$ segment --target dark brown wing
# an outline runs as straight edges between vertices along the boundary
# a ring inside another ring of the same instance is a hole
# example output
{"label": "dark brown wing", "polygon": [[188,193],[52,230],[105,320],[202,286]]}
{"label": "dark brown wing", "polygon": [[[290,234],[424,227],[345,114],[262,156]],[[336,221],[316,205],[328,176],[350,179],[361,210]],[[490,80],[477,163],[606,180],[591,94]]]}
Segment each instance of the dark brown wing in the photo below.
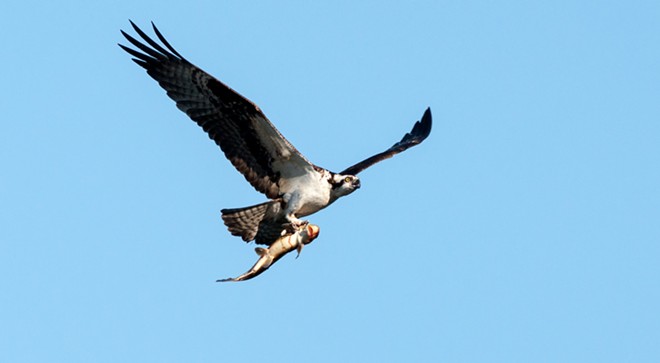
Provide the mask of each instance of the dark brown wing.
{"label": "dark brown wing", "polygon": [[391,157],[408,149],[409,148],[419,144],[427,138],[431,131],[432,125],[432,117],[430,108],[427,108],[422,117],[421,121],[417,121],[414,125],[413,129],[408,133],[401,140],[385,151],[370,157],[342,171],[341,174],[346,175],[356,175],[362,171],[375,164]]}
{"label": "dark brown wing", "polygon": [[156,43],[132,22],[133,28],[146,44],[121,31],[124,36],[138,51],[119,44],[119,46],[134,57],[133,61],[139,65],[167,91],[167,95],[176,102],[177,107],[197,123],[222,150],[228,159],[256,190],[265,194],[270,198],[277,198],[281,193],[278,183],[280,177],[295,176],[313,169],[313,165],[306,160],[277,130],[256,105],[204,71],[189,62],[172,47],[152,23],[154,32],[162,44]]}

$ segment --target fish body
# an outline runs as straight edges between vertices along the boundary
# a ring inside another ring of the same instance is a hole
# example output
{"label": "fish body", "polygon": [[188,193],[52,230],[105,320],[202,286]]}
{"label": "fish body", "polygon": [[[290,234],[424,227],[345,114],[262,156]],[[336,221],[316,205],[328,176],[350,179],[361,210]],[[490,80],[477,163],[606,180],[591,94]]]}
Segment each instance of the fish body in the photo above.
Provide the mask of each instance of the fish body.
{"label": "fish body", "polygon": [[242,281],[250,279],[255,277],[262,273],[281,258],[285,255],[294,250],[298,250],[298,254],[302,250],[303,246],[309,244],[318,236],[320,229],[317,225],[311,224],[307,224],[302,227],[292,234],[288,234],[279,238],[267,248],[256,247],[255,251],[260,257],[251,269],[245,273],[235,278],[229,278],[217,280],[217,282]]}

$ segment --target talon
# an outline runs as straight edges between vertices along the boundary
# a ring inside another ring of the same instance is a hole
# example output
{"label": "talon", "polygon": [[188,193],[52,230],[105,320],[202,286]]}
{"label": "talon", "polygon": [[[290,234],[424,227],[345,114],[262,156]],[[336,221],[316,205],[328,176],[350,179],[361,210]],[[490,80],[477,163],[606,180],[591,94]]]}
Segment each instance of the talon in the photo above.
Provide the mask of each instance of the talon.
{"label": "talon", "polygon": [[302,220],[291,220],[290,222],[283,225],[284,229],[282,233],[283,236],[286,233],[290,234],[294,234],[303,230],[309,223],[308,221]]}
{"label": "talon", "polygon": [[292,225],[297,229],[295,230],[300,230],[302,229],[309,224],[309,222],[305,220],[295,220],[297,221],[292,221]]}

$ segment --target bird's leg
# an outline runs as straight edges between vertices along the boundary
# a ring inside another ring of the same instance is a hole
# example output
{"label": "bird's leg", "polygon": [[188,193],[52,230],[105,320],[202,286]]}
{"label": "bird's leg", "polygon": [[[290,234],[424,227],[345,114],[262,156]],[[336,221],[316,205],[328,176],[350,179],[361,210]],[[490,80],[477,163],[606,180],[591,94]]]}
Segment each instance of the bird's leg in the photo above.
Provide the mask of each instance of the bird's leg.
{"label": "bird's leg", "polygon": [[286,204],[286,209],[283,211],[287,222],[287,232],[291,233],[295,233],[302,229],[302,227],[307,225],[309,221],[305,221],[297,218],[295,214],[304,204],[301,198],[300,193],[293,193],[289,194],[286,194],[282,197]]}
{"label": "bird's leg", "polygon": [[302,230],[303,227],[307,226],[309,222],[305,220],[298,219],[294,214],[289,214],[286,218],[288,223],[285,224],[287,233],[289,233],[293,234]]}
{"label": "bird's leg", "polygon": [[295,219],[294,221],[291,221],[292,226],[298,231],[305,227],[309,222],[306,220]]}

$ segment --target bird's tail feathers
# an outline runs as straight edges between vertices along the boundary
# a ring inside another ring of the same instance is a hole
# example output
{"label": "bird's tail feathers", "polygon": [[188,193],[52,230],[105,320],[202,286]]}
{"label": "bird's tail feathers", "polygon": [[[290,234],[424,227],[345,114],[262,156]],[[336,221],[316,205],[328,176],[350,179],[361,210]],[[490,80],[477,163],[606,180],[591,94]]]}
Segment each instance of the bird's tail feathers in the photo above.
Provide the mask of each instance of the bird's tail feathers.
{"label": "bird's tail feathers", "polygon": [[263,227],[262,222],[266,222],[276,216],[280,206],[280,200],[273,200],[271,201],[243,208],[227,209],[221,210],[222,218],[230,233],[235,236],[240,236],[244,241],[248,242],[255,239],[261,227]]}

